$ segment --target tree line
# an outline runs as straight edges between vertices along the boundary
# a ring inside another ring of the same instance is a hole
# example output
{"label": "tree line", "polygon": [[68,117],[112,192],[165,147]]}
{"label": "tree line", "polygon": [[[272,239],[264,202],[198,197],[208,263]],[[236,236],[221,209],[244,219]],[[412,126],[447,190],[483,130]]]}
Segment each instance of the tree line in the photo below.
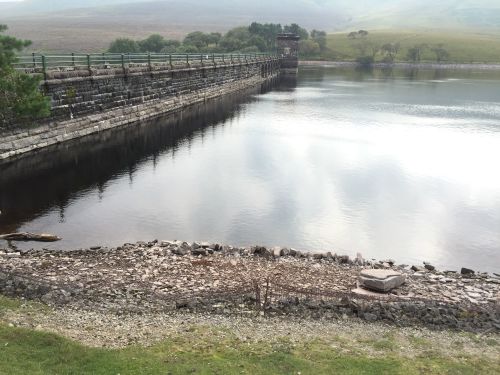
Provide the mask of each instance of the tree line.
{"label": "tree line", "polygon": [[[369,37],[369,32],[365,30],[360,30],[346,34],[350,40],[352,47],[357,53],[356,61],[362,65],[370,65],[378,61],[384,63],[394,63],[402,50],[401,44],[398,42],[386,43],[382,44],[372,40]],[[446,49],[444,44],[431,45],[422,43],[407,48],[406,61],[414,63],[422,62],[423,54],[429,51],[433,53],[435,57],[435,61],[439,63],[449,61],[450,59],[450,54]]]}
{"label": "tree line", "polygon": [[161,34],[154,34],[142,40],[135,40],[128,38],[119,38],[112,42],[108,50],[111,53],[162,53],[166,54],[179,53],[226,53],[239,52],[243,53],[264,52],[274,52],[276,48],[276,36],[281,33],[293,33],[301,36],[300,49],[303,55],[311,56],[318,55],[327,49],[327,35],[325,31],[314,30],[310,32],[295,23],[283,26],[281,24],[253,22],[251,25],[233,28],[224,34],[213,32],[208,33],[197,31],[187,34],[182,41],[164,38]]}

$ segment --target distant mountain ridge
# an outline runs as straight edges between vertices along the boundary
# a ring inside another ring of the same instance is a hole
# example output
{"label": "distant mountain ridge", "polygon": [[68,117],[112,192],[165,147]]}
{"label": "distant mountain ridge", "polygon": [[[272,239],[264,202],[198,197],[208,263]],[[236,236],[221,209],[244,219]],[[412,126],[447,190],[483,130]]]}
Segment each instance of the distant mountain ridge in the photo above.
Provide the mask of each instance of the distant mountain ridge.
{"label": "distant mountain ridge", "polygon": [[165,22],[174,21],[189,24],[221,24],[234,25],[238,22],[246,22],[253,19],[265,22],[296,22],[308,27],[324,28],[330,31],[346,29],[350,27],[361,26],[368,28],[413,27],[437,28],[444,27],[457,28],[477,27],[484,28],[500,28],[500,1],[494,0],[416,0],[282,0],[278,1],[256,0],[251,2],[241,0],[64,0],[26,0],[21,2],[11,3],[0,3],[1,18],[40,16],[49,17],[110,18],[115,21],[120,19],[134,17],[138,22],[166,20]]}
{"label": "distant mountain ridge", "polygon": [[159,33],[170,38],[181,39],[187,33],[195,30],[224,32],[235,26],[247,25],[254,21],[287,24],[295,22],[310,30],[314,28],[333,32],[359,30],[422,29],[429,30],[444,29],[477,32],[500,33],[500,0],[288,0],[252,0],[164,0],[28,0],[18,3],[0,3],[0,24],[7,23],[11,33],[34,42],[33,49],[39,51],[64,51],[73,50],[94,52],[104,50],[113,39],[120,37],[143,38],[153,33]]}

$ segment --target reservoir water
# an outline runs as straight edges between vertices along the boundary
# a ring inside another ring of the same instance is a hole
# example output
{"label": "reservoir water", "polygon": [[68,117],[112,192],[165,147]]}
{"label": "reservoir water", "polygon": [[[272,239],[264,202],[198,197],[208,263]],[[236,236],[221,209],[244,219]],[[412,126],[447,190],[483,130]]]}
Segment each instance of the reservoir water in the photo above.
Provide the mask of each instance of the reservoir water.
{"label": "reservoir water", "polygon": [[24,231],[58,234],[64,240],[54,244],[19,244],[20,247],[80,248],[98,245],[117,246],[126,242],[156,239],[206,240],[241,246],[257,244],[285,246],[314,251],[326,250],[351,255],[360,252],[365,258],[394,259],[399,263],[416,264],[426,260],[443,269],[457,269],[463,266],[489,272],[500,272],[500,71],[392,70],[359,71],[347,68],[307,67],[301,69],[297,80],[286,80],[272,88],[262,88],[194,107],[169,117],[88,138],[77,143],[63,145],[0,167],[0,233]]}

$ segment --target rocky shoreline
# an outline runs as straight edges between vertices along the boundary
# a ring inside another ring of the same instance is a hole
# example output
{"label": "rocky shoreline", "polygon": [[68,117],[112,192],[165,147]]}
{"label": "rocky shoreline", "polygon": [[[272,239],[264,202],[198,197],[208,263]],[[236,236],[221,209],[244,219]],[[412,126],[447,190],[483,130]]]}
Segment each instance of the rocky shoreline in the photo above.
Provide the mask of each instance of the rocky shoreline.
{"label": "rocky shoreline", "polygon": [[[0,294],[43,302],[56,307],[91,312],[103,312],[116,314],[187,313],[203,313],[228,315],[340,320],[351,318],[382,322],[397,326],[424,326],[434,329],[453,329],[483,333],[500,332],[500,277],[465,269],[460,273],[438,271],[432,265],[414,266],[397,265],[391,260],[376,262],[329,253],[305,253],[292,249],[278,247],[272,248],[257,246],[241,248],[217,244],[157,240],[124,245],[116,248],[95,247],[90,249],[67,251],[34,250],[18,252],[11,250],[0,250]],[[406,283],[389,293],[372,293],[358,287],[358,275],[361,270],[371,268],[386,269],[401,272],[406,277]]]}

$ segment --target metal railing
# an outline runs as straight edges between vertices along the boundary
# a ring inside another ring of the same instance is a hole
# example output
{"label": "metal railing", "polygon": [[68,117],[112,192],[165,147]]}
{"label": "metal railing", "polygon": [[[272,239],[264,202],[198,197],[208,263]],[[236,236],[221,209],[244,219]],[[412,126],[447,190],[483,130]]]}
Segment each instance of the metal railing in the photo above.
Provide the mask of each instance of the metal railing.
{"label": "metal railing", "polygon": [[146,66],[152,69],[158,66],[165,66],[173,68],[180,65],[189,65],[197,63],[201,65],[208,64],[229,64],[262,61],[272,59],[278,59],[277,55],[268,53],[251,53],[213,54],[161,54],[153,53],[131,54],[116,54],[112,53],[90,54],[79,54],[75,53],[60,55],[44,55],[34,53],[30,55],[21,55],[13,65],[16,70],[23,71],[27,73],[41,73],[45,75],[50,71],[65,70],[85,70],[119,68],[142,67]]}

